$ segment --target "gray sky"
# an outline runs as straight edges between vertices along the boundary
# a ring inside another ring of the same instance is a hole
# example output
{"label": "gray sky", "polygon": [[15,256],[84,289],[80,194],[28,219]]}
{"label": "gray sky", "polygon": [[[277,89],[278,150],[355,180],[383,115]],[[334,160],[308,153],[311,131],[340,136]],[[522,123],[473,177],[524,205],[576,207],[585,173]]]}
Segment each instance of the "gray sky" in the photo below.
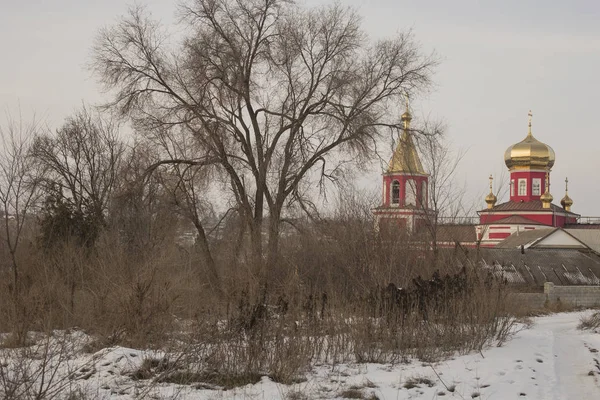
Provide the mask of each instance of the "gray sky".
{"label": "gray sky", "polygon": [[[596,120],[600,82],[600,3],[596,0],[545,1],[505,0],[491,1],[459,0],[345,0],[340,3],[356,6],[364,18],[364,29],[374,37],[386,36],[410,28],[427,53],[435,50],[442,62],[435,76],[436,86],[430,94],[412,103],[416,117],[425,115],[445,120],[453,148],[468,150],[457,174],[459,184],[467,183],[467,201],[485,195],[488,185],[487,176],[491,173],[499,177],[504,169],[503,154],[508,146],[523,139],[527,132],[527,112],[533,110],[533,134],[554,148],[557,158],[552,174],[552,193],[557,205],[564,194],[564,177],[569,176],[571,197],[575,200],[573,211],[585,215],[600,215],[600,180],[599,131]],[[54,128],[84,100],[91,103],[101,101],[100,88],[87,69],[93,39],[99,28],[111,24],[126,11],[127,3],[120,0],[86,1],[77,0],[0,0],[0,108],[14,112],[20,107],[24,115],[34,112]],[[173,23],[174,3],[167,0],[138,0],[147,5],[155,16],[167,23]],[[369,185],[376,189],[380,184],[379,171],[373,171]],[[304,0],[310,6],[326,0]]]}

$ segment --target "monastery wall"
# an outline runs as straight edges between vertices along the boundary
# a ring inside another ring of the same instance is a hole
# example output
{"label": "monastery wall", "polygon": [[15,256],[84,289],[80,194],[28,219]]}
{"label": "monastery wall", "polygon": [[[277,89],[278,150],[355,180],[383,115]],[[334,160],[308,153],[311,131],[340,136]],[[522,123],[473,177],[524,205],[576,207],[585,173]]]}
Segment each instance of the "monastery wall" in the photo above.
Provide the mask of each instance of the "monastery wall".
{"label": "monastery wall", "polygon": [[555,303],[560,302],[566,306],[575,307],[600,307],[600,286],[558,286],[548,281],[544,286],[544,293],[510,293],[509,298],[513,303],[514,307],[524,307],[533,310],[541,310]]}
{"label": "monastery wall", "polygon": [[600,306],[600,286],[557,286],[550,282],[544,284],[544,293],[548,301],[553,302],[559,301],[562,303],[577,307],[591,307]]}
{"label": "monastery wall", "polygon": [[511,293],[509,298],[512,302],[513,307],[519,309],[523,306],[525,309],[536,310],[541,310],[545,308],[546,304],[547,296],[543,293]]}

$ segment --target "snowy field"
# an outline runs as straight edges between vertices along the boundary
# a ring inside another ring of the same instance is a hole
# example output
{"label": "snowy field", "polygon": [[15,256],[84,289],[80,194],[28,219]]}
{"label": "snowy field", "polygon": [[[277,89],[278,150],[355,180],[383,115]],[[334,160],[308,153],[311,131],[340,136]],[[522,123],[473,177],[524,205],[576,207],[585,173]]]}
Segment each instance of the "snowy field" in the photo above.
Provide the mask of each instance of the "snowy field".
{"label": "snowy field", "polygon": [[258,383],[230,390],[221,390],[200,385],[190,386],[155,384],[150,380],[133,380],[130,376],[138,369],[144,359],[161,356],[159,354],[118,347],[104,349],[94,354],[81,354],[64,364],[72,378],[57,385],[55,389],[68,389],[81,393],[81,398],[100,399],[245,399],[287,399],[291,400],[360,398],[365,399],[438,399],[455,398],[560,400],[565,399],[600,399],[600,332],[581,331],[576,329],[581,317],[592,312],[581,312],[556,314],[532,319],[532,324],[521,325],[511,340],[502,347],[491,348],[480,353],[461,356],[431,365],[418,362],[393,365],[369,364],[325,366],[315,368],[304,382],[291,385],[278,384],[265,377]]}

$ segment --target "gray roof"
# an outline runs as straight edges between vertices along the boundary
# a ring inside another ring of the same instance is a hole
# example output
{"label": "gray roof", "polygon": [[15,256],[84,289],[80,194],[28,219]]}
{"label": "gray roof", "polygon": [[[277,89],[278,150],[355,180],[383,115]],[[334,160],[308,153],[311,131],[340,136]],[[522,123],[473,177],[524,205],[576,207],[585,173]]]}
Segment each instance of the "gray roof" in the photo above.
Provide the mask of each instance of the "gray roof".
{"label": "gray roof", "polygon": [[506,279],[509,283],[527,285],[540,286],[547,282],[552,282],[558,285],[600,285],[600,256],[594,253],[572,249],[567,250],[541,249],[527,249],[523,252],[519,249],[511,249],[494,248],[480,250],[480,263],[495,275]]}
{"label": "gray roof", "polygon": [[541,228],[537,229],[518,232],[514,233],[505,239],[496,246],[496,248],[518,248],[522,245],[524,246],[534,242],[548,235],[556,230],[556,228]]}
{"label": "gray roof", "polygon": [[436,238],[438,242],[456,242],[463,243],[476,242],[477,238],[476,233],[476,226],[472,224],[457,224],[455,225],[448,224],[444,225],[438,225],[436,234]]}
{"label": "gray roof", "polygon": [[586,245],[596,252],[600,253],[600,230],[590,229],[565,229],[566,233],[567,232]]}

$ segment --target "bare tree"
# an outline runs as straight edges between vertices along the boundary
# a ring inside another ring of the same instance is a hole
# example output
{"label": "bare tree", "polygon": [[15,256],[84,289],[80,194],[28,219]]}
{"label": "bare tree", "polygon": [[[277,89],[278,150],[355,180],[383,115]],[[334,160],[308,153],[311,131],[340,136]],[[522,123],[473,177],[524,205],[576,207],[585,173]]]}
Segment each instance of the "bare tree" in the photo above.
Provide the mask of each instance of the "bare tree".
{"label": "bare tree", "polygon": [[[425,170],[430,174],[428,192],[428,207],[436,212],[428,214],[429,219],[427,226],[430,236],[433,250],[437,250],[438,234],[438,226],[443,225],[476,225],[479,221],[476,212],[479,208],[485,195],[478,196],[473,202],[465,200],[466,186],[457,180],[456,172],[466,153],[464,149],[453,150],[443,134],[444,128],[440,122],[429,121],[424,125],[430,125],[423,128],[426,132],[437,132],[437,135],[421,135],[418,139],[418,146],[423,159]],[[505,176],[504,171],[499,178],[500,184],[496,185],[496,194],[498,199],[506,193]],[[476,238],[477,246],[480,242],[480,238]]]}
{"label": "bare tree", "polygon": [[34,121],[30,123],[26,123],[21,120],[15,121],[9,115],[6,127],[0,126],[0,138],[1,142],[0,157],[0,205],[2,213],[3,233],[3,239],[9,252],[12,274],[12,289],[16,299],[18,297],[20,286],[20,271],[17,252],[22,242],[24,229],[27,223],[32,221],[32,211],[39,196],[39,184],[40,170],[30,153],[30,142],[38,131],[38,123]]}
{"label": "bare tree", "polygon": [[162,245],[167,238],[172,239],[178,222],[173,217],[167,194],[163,189],[159,176],[147,176],[147,168],[156,162],[158,155],[156,148],[150,143],[135,140],[130,149],[124,154],[122,163],[109,206],[107,224],[119,232],[120,239],[127,247],[128,251],[143,257],[151,252],[154,248]]}
{"label": "bare tree", "polygon": [[211,285],[215,288],[220,289],[219,278],[215,262],[209,247],[209,232],[206,228],[205,220],[214,215],[214,211],[206,193],[214,174],[207,168],[199,168],[197,162],[185,162],[193,159],[195,154],[202,151],[198,146],[198,142],[184,130],[172,129],[166,132],[162,130],[157,130],[151,139],[151,143],[155,144],[159,155],[170,162],[160,161],[152,164],[147,171],[148,178],[156,170],[154,177],[161,185],[166,195],[169,199],[175,212],[193,224],[197,234],[196,246],[210,274]]}
{"label": "bare tree", "polygon": [[[180,8],[182,22],[187,29],[183,45],[175,49],[168,48],[160,26],[140,8],[135,8],[115,26],[101,32],[94,50],[93,68],[108,90],[116,90],[111,105],[132,118],[143,131],[182,129],[198,143],[198,151],[192,159],[162,161],[216,169],[225,176],[250,236],[253,258],[262,276],[277,262],[280,225],[287,206],[305,202],[306,187],[329,179],[344,157],[360,162],[371,156],[384,128],[401,129],[396,109],[403,93],[415,94],[427,87],[435,60],[422,54],[410,33],[399,34],[394,38],[371,42],[361,30],[359,16],[352,10],[338,5],[304,9],[287,0],[191,0]],[[263,258],[263,228],[268,214],[266,257]]]}
{"label": "bare tree", "polygon": [[99,228],[104,225],[105,216],[126,146],[118,138],[119,125],[112,120],[84,107],[68,120],[54,135],[48,133],[36,136],[33,146],[33,156],[46,168],[47,174],[44,180],[46,193],[58,198],[69,206],[77,214],[85,217],[90,226],[90,234],[83,234],[84,242],[93,242]]}

